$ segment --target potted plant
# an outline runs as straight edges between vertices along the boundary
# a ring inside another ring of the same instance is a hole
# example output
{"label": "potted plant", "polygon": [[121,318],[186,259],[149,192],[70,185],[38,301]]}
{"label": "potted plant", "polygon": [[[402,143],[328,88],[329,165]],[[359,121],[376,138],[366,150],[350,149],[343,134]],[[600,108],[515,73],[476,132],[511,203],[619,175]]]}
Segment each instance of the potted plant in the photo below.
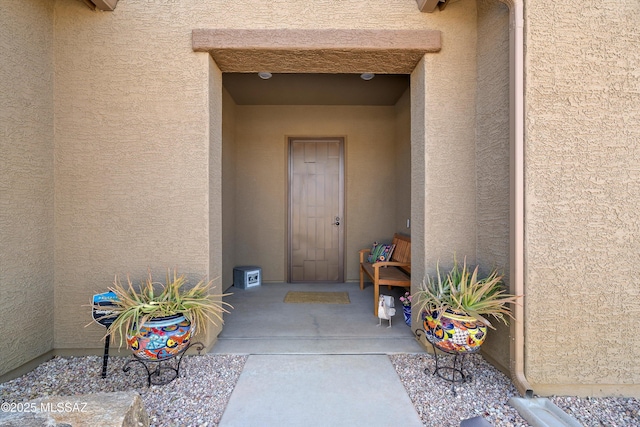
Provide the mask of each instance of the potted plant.
{"label": "potted plant", "polygon": [[230,294],[216,295],[209,293],[214,280],[208,281],[202,280],[194,286],[189,287],[185,275],[167,270],[166,280],[164,284],[153,281],[150,270],[146,279],[142,281],[139,288],[134,287],[127,274],[127,285],[123,285],[116,274],[113,286],[108,289],[116,295],[112,314],[115,318],[107,330],[107,335],[114,336],[116,331],[120,334],[120,346],[125,338],[129,348],[141,359],[160,360],[174,356],[182,352],[188,345],[191,338],[197,332],[206,333],[208,322],[215,324],[223,323],[222,312],[229,313],[225,306],[233,308],[230,304],[222,301],[222,297]]}
{"label": "potted plant", "polygon": [[410,292],[405,292],[405,294],[399,298],[403,306],[403,312],[405,323],[409,326],[411,326],[411,308],[412,298],[413,298]]}
{"label": "potted plant", "polygon": [[466,257],[461,267],[455,258],[453,267],[447,274],[442,274],[438,263],[436,268],[437,272],[435,277],[428,276],[413,296],[422,317],[427,340],[441,350],[459,353],[466,352],[471,353],[479,350],[486,337],[487,327],[495,329],[486,317],[490,316],[507,324],[507,317],[512,317],[510,305],[516,302],[519,297],[508,293],[502,280],[503,276],[494,268],[487,277],[479,277],[477,265],[473,271],[466,265]]}

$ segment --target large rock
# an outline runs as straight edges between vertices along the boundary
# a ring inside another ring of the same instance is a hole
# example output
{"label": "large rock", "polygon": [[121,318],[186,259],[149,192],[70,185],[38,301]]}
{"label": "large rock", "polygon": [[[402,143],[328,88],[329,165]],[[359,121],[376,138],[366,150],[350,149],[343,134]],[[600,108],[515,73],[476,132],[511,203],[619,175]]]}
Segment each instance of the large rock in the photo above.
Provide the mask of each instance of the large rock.
{"label": "large rock", "polygon": [[[149,418],[139,394],[134,392],[115,392],[68,396],[54,396],[18,403],[12,408],[6,408],[7,402],[3,404],[3,410],[0,414],[0,427],[149,427]],[[17,412],[9,412],[4,409],[13,409]]]}

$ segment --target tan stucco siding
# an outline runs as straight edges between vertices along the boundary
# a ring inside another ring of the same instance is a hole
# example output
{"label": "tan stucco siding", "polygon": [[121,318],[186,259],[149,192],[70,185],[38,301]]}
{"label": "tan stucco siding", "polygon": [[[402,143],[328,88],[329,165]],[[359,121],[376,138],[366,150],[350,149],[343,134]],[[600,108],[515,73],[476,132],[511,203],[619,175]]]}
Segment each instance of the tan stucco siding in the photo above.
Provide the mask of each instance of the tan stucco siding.
{"label": "tan stucco siding", "polygon": [[543,392],[571,391],[575,393],[640,393],[640,347],[632,341],[640,326],[640,280],[636,259],[640,249],[640,212],[638,208],[640,193],[640,42],[640,11],[637,0],[528,2],[525,9],[526,29],[526,171],[525,261],[526,311],[526,376],[536,390]]}
{"label": "tan stucco siding", "polygon": [[[208,185],[208,212],[209,218],[208,237],[209,249],[208,247],[209,262],[207,270],[209,279],[214,282],[210,292],[216,295],[222,294],[223,288],[222,276],[223,256],[223,204],[223,151],[224,145],[223,134],[223,88],[221,71],[209,55],[201,55],[201,60],[208,62],[209,78],[208,104],[209,122],[208,131],[209,141],[208,152],[209,156],[208,173],[209,180]],[[222,329],[222,322],[218,322],[208,330],[207,345],[212,342]]]}
{"label": "tan stucco siding", "polygon": [[209,67],[207,55],[192,52],[185,16],[168,14],[168,4],[149,15],[148,4],[140,2],[120,2],[115,12],[92,12],[82,2],[61,0],[55,3],[55,52],[56,74],[55,94],[56,252],[56,348],[99,347],[103,329],[97,325],[85,328],[90,311],[85,307],[93,293],[106,290],[115,273],[131,273],[134,280],[144,276],[149,266],[161,280],[164,268],[175,267],[195,278],[209,274],[209,93]]}
{"label": "tan stucco siding", "polygon": [[[147,270],[175,266],[194,275],[229,273],[229,266],[245,262],[245,249],[236,244],[232,259],[220,254],[220,212],[223,218],[241,211],[238,205],[220,206],[220,192],[237,191],[220,183],[217,164],[229,137],[218,121],[219,72],[206,54],[192,52],[193,28],[268,29],[429,29],[442,31],[442,51],[424,57],[411,76],[411,199],[414,287],[424,271],[433,272],[437,259],[450,260],[453,251],[485,264],[499,258],[505,241],[482,230],[490,216],[475,196],[494,186],[484,167],[484,139],[494,140],[493,128],[481,119],[493,106],[494,83],[484,79],[493,66],[475,54],[483,51],[503,62],[502,51],[484,38],[489,16],[481,5],[479,27],[475,0],[451,1],[443,12],[419,13],[413,0],[334,1],[280,0],[259,3],[251,0],[192,2],[175,0],[121,1],[114,12],[93,12],[79,0],[3,0],[0,9],[0,93],[0,131],[3,151],[0,288],[1,337],[20,329],[22,338],[0,349],[0,374],[55,348],[100,347],[101,327],[87,327],[89,296],[108,287],[114,273],[131,271],[137,279]],[[526,44],[526,235],[525,250],[526,376],[538,393],[640,393],[640,348],[629,343],[639,326],[640,285],[633,256],[639,252],[637,199],[639,192],[640,91],[639,12],[637,0],[527,1],[525,14]],[[355,249],[393,233],[404,215],[383,210],[393,226],[372,237],[370,224],[357,223],[348,232],[348,277],[354,277]],[[285,129],[278,132],[280,151],[273,159],[278,170],[285,171]],[[269,277],[283,278],[285,262],[276,259]],[[347,164],[347,174],[363,175],[368,163]],[[284,199],[281,195],[273,207],[284,225]],[[349,199],[347,208],[365,210],[372,207]],[[336,126],[317,130],[324,135],[329,130],[354,133]],[[353,138],[347,134],[347,156],[351,156]],[[55,295],[55,314],[46,306]],[[399,139],[392,123],[388,134]],[[391,110],[388,121],[399,120]],[[284,241],[275,242],[284,254]],[[359,189],[347,187],[347,196]]]}
{"label": "tan stucco siding", "polygon": [[407,220],[411,218],[411,104],[410,89],[407,89],[395,106],[395,185],[395,231],[401,233],[411,235],[410,223],[407,229]]}
{"label": "tan stucco siding", "polygon": [[[437,13],[433,28],[443,30],[443,49],[436,55],[426,54],[411,75],[411,182],[412,290],[416,291],[426,274],[434,274],[438,260],[442,261],[441,267],[445,268],[451,265],[454,253],[461,257],[467,256],[470,263],[476,260],[476,205],[475,198],[476,184],[475,157],[476,48],[476,1],[462,1],[449,4],[445,13]],[[420,327],[420,322],[414,321],[412,328]]]}
{"label": "tan stucco siding", "polygon": [[[219,0],[203,5],[173,5],[174,11],[181,10],[200,22],[196,28],[274,29],[295,28],[332,29],[425,29],[425,23],[437,21],[440,17],[419,12],[411,1],[403,0],[375,0],[366,2],[356,1],[316,0],[312,2],[305,0],[275,0],[267,2],[256,2],[252,0],[237,0],[233,2]],[[172,0],[164,0],[167,4]]]}
{"label": "tan stucco siding", "polygon": [[395,228],[395,152],[395,107],[291,106],[236,106],[236,142],[237,152],[236,175],[236,257],[237,265],[261,265],[265,281],[286,281],[287,219],[287,137],[345,137],[345,170],[346,219],[345,280],[356,280],[358,276],[358,250],[368,246],[374,241],[390,241]]}
{"label": "tan stucco siding", "polygon": [[56,0],[55,5],[55,64],[56,236],[56,347],[99,347],[100,327],[83,328],[85,321],[68,315],[86,303],[91,294],[104,290],[116,272],[130,272],[140,277],[148,266],[156,270],[173,265],[194,275],[212,274],[210,209],[216,209],[209,190],[209,67],[203,59],[207,54],[192,52],[191,33],[194,28],[429,29],[452,28],[456,19],[440,21],[440,16],[420,13],[413,2],[405,0],[362,2],[283,0],[256,3],[248,0],[192,3],[164,0],[152,2],[120,2],[114,12],[94,12],[76,0]]}
{"label": "tan stucco siding", "polygon": [[46,0],[3,0],[0,6],[0,245],[0,336],[4,342],[0,349],[0,375],[17,367],[53,349],[53,288],[54,250],[53,182],[54,178],[53,159],[53,4]]}
{"label": "tan stucco siding", "polygon": [[[120,2],[115,12],[93,12],[78,0],[57,0],[54,4],[53,49],[55,83],[54,98],[55,202],[55,348],[99,347],[102,330],[96,326],[83,328],[89,316],[86,306],[91,294],[105,290],[115,273],[131,272],[136,280],[150,267],[155,271],[174,266],[195,276],[220,273],[219,225],[214,219],[221,211],[218,200],[221,186],[211,174],[218,172],[215,164],[220,155],[212,113],[214,107],[215,66],[205,53],[192,52],[191,33],[194,28],[407,29],[435,29],[449,34],[443,41],[443,50],[423,62],[424,92],[411,95],[419,97],[425,124],[421,141],[427,153],[417,162],[428,169],[418,187],[424,191],[413,197],[429,211],[419,221],[428,223],[429,266],[433,267],[437,258],[454,252],[470,254],[475,245],[474,169],[468,166],[474,162],[475,1],[465,0],[448,5],[446,13],[424,14],[417,11],[414,2],[403,0],[363,2],[284,0],[257,3],[246,0],[195,3],[164,0],[150,2]],[[375,206],[390,227],[356,223],[347,235],[347,278],[357,278],[356,249],[391,235],[401,220],[395,210],[387,214],[388,206]],[[357,218],[372,206],[348,199],[347,214]],[[366,161],[347,165],[347,182],[355,182],[348,174],[370,172]],[[450,163],[466,165],[454,178],[448,175]],[[391,106],[389,140],[395,139],[394,110]],[[87,319],[70,314],[86,309]],[[352,148],[347,138],[347,159]],[[347,195],[357,192],[347,185]],[[284,271],[284,261],[276,267]],[[244,253],[237,246],[234,254]]]}
{"label": "tan stucco siding", "polygon": [[[425,196],[426,178],[426,146],[425,142],[426,134],[427,109],[426,105],[425,92],[427,85],[426,62],[423,58],[412,73],[410,90],[411,108],[411,197],[411,233],[412,247],[411,254],[412,278],[411,291],[416,292],[423,279],[426,268],[426,253],[425,242],[428,241],[426,220],[425,216],[426,208]],[[421,326],[420,321],[415,321],[420,315],[416,310],[412,311],[413,318],[412,327],[414,331]]]}
{"label": "tan stucco siding", "polygon": [[222,106],[222,194],[222,285],[225,290],[233,284],[233,269],[235,265],[235,233],[236,223],[235,219],[236,211],[235,201],[236,187],[236,173],[235,171],[237,162],[235,138],[236,120],[236,115],[235,113],[236,105],[233,99],[223,87]]}
{"label": "tan stucco siding", "polygon": [[[509,11],[507,6],[497,0],[480,0],[478,4],[478,44],[477,53],[478,67],[476,111],[476,168],[477,262],[485,275],[494,267],[508,276],[504,277],[507,283],[509,270],[510,186],[509,71]],[[484,353],[489,356],[505,370],[509,369],[509,328],[498,321],[491,321],[498,330],[490,330],[485,343],[482,348]]]}
{"label": "tan stucco siding", "polygon": [[436,55],[425,55],[424,62],[426,77],[424,92],[425,104],[424,135],[424,180],[425,272],[430,275],[435,271],[436,263],[439,259],[443,268],[452,265],[454,252],[460,259],[467,257],[468,262],[476,263],[476,196],[475,145],[476,73],[476,6],[474,1],[464,1],[450,4],[441,16],[454,29],[444,41],[442,51]]}

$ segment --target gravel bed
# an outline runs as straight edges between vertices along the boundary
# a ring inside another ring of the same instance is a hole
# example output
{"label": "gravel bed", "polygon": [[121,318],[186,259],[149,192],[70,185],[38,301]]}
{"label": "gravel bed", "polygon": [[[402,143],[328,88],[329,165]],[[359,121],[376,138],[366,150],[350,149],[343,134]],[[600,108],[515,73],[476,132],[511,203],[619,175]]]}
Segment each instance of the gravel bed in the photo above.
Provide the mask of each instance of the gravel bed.
{"label": "gravel bed", "polygon": [[621,397],[613,398],[584,398],[565,396],[555,396],[549,398],[554,404],[562,409],[567,413],[578,420],[586,427],[597,427],[640,426],[640,401],[634,398],[625,398]]}
{"label": "gravel bed", "polygon": [[[424,425],[431,427],[459,426],[461,420],[481,416],[494,426],[526,426],[530,425],[507,403],[510,397],[519,395],[517,390],[506,376],[489,364],[479,355],[467,355],[464,362],[465,372],[473,375],[470,382],[454,385],[455,395],[452,389],[452,384],[433,374],[435,367],[435,358],[429,354],[396,354],[389,357]],[[440,356],[439,366],[451,365],[452,356]]]}
{"label": "gravel bed", "polygon": [[[481,355],[467,355],[465,361],[465,371],[473,375],[470,382],[456,385],[454,396],[451,384],[432,374],[435,368],[435,358],[428,354],[399,354],[390,356],[391,361],[398,374],[424,425],[430,427],[459,426],[461,420],[478,416],[483,417],[494,426],[530,426],[508,403],[509,397],[520,396],[510,379],[484,360]],[[585,427],[640,427],[640,401],[634,398],[611,397],[603,398],[554,397],[549,398],[554,404],[576,419]],[[440,367],[451,363],[452,356],[443,356],[445,363],[439,362]]]}
{"label": "gravel bed", "polygon": [[101,379],[102,357],[97,356],[77,357],[57,357],[39,366],[34,370],[16,379],[0,384],[0,402],[18,402],[54,395],[65,396],[101,392],[128,391],[137,391],[141,396],[153,426],[158,427],[192,426],[205,427],[217,426],[248,356],[238,355],[205,355],[203,356],[185,356],[182,360],[179,377],[166,386],[155,386],[147,387],[146,373],[140,365],[133,362],[131,372],[123,373],[122,366],[128,358],[110,358],[107,378]]}
{"label": "gravel bed", "polygon": [[[101,379],[102,358],[97,356],[77,357],[56,357],[19,378],[0,384],[0,402],[17,402],[54,395],[65,395],[134,390],[141,395],[154,427],[185,426],[210,427],[217,426],[247,359],[244,355],[209,354],[202,356],[185,356],[181,366],[181,376],[166,386],[146,386],[146,373],[141,367],[124,374],[122,367],[128,358],[110,358],[108,377]],[[451,384],[432,374],[435,367],[435,358],[428,354],[396,354],[389,357],[425,427],[459,426],[461,420],[481,416],[494,426],[526,426],[530,425],[507,403],[510,397],[519,395],[509,378],[489,364],[479,355],[468,355],[465,360],[465,370],[474,376],[470,382],[456,385],[454,395]],[[598,398],[550,397],[551,401],[587,427],[625,427],[640,426],[640,401],[633,398]],[[444,364],[450,361],[449,356],[444,356]]]}

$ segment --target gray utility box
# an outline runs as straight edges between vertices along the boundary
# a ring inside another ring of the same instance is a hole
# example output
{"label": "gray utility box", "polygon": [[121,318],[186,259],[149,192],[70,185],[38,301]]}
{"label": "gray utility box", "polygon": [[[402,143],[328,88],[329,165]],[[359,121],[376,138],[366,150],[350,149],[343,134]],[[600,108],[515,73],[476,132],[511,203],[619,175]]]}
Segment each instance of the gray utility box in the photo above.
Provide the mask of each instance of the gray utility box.
{"label": "gray utility box", "polygon": [[261,268],[254,266],[239,266],[234,268],[233,273],[233,285],[237,288],[241,289],[245,289],[261,285]]}

